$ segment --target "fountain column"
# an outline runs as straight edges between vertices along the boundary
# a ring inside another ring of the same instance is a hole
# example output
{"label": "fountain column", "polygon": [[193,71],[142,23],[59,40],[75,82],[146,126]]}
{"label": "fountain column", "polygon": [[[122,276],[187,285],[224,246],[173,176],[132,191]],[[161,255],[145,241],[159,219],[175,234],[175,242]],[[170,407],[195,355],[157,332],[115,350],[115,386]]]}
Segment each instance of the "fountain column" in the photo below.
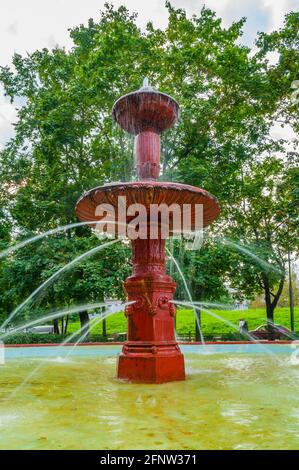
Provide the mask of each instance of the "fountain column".
{"label": "fountain column", "polygon": [[[176,289],[176,283],[166,274],[165,251],[165,241],[159,232],[158,239],[149,239],[149,218],[147,224],[147,230],[148,238],[132,240],[132,251],[133,273],[124,283],[124,287],[128,295],[128,300],[135,302],[127,307],[125,314],[128,320],[128,332],[127,339],[118,360],[118,378],[138,382],[158,383],[185,379],[184,358],[175,339],[175,306],[171,302]],[[140,131],[136,136],[135,142],[136,168],[138,179],[142,181],[147,180],[155,180],[159,177],[160,169],[160,135],[155,116],[151,116],[151,100],[145,99],[140,104],[147,119],[141,125],[137,121],[135,130]],[[153,90],[148,85],[139,91],[152,94]],[[150,196],[147,203],[150,208]]]}

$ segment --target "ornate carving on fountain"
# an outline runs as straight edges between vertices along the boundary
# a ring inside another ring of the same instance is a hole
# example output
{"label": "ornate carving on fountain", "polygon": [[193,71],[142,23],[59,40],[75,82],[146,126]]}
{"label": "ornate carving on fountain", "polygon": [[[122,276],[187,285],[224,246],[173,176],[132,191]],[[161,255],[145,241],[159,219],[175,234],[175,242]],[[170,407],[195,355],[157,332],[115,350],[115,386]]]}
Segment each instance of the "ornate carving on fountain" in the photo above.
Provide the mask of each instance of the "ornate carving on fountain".
{"label": "ornate carving on fountain", "polygon": [[163,310],[168,310],[170,315],[173,317],[176,315],[176,310],[174,304],[170,302],[172,299],[172,297],[163,295],[163,296],[160,297],[158,301],[158,306]]}
{"label": "ornate carving on fountain", "polygon": [[127,306],[125,310],[125,314],[127,317],[131,315],[136,311],[143,308],[146,302],[145,301],[145,297],[141,295],[135,295],[137,296],[132,295],[131,297],[131,301],[135,302],[134,303]]}
{"label": "ornate carving on fountain", "polygon": [[[170,302],[173,298],[173,293],[175,290],[175,283],[166,282],[162,283],[151,282],[149,286],[145,284],[141,286],[141,282],[137,287],[136,282],[127,280],[125,286],[131,302],[135,302],[126,307],[125,314],[127,317],[134,314],[136,312],[147,310],[150,315],[155,315],[159,310],[168,311],[171,316],[175,316],[175,309],[174,304]],[[140,292],[144,291],[144,295],[137,295],[136,292]],[[165,295],[166,288],[170,291],[168,295]],[[165,294],[160,295],[160,291]],[[150,287],[152,288],[152,292],[150,291]]]}
{"label": "ornate carving on fountain", "polygon": [[132,250],[133,272],[135,274],[142,272],[143,274],[151,272],[165,273],[165,240],[136,239],[132,243]]}

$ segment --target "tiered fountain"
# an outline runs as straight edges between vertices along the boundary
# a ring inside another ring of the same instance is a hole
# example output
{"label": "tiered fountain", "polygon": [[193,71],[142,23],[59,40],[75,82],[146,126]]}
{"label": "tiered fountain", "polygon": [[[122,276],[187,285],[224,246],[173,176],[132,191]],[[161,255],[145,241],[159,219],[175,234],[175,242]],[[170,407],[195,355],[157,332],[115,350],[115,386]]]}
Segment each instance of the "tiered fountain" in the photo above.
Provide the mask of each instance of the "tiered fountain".
{"label": "tiered fountain", "polygon": [[[146,222],[148,238],[132,240],[133,274],[125,281],[124,286],[129,300],[135,302],[126,308],[125,314],[128,320],[128,336],[118,360],[118,378],[135,382],[158,383],[185,379],[184,358],[175,337],[174,320],[176,313],[172,300],[176,289],[176,284],[171,277],[166,274],[165,265],[165,239],[160,235],[155,239],[149,238],[149,215]],[[219,206],[217,200],[207,192],[199,188],[178,183],[167,183],[157,181],[160,171],[160,134],[174,125],[178,117],[179,107],[176,101],[168,95],[156,91],[145,81],[144,86],[137,91],[121,97],[113,106],[113,118],[124,130],[136,136],[135,147],[138,182],[124,183],[117,183],[95,188],[86,193],[77,203],[76,211],[80,221],[102,220],[104,215],[96,215],[96,208],[101,204],[112,205],[115,210],[116,220],[118,220],[118,196],[126,196],[126,208],[135,203],[146,205],[148,215],[151,204],[178,204],[182,209],[184,204],[188,204],[191,209],[191,225],[195,228],[195,204],[203,204],[203,227],[211,224],[219,214]],[[134,216],[126,216],[125,224],[129,224]],[[120,226],[116,228],[116,233],[120,230]]]}

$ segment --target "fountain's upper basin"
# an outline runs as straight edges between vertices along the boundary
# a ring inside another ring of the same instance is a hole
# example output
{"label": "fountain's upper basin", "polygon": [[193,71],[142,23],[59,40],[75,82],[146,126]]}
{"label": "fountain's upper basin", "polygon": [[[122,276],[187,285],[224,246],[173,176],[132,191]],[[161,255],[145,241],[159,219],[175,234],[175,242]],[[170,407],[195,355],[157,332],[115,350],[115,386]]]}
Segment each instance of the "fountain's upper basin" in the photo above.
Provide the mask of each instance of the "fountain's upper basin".
{"label": "fountain's upper basin", "polygon": [[118,99],[114,105],[112,113],[114,119],[123,129],[132,134],[136,135],[147,130],[151,130],[159,134],[164,131],[172,127],[177,119],[179,111],[179,105],[173,98],[163,93],[155,91],[151,88],[144,88],[128,94]]}
{"label": "fountain's upper basin", "polygon": [[[109,212],[109,205],[113,207],[116,220],[124,220],[127,225],[136,215],[127,215],[128,207],[136,203],[146,206],[148,213],[152,204],[160,205],[165,204],[168,208],[173,204],[177,204],[185,218],[189,212],[191,223],[191,230],[199,229],[196,223],[196,205],[202,205],[203,213],[203,227],[210,225],[218,216],[220,212],[220,207],[216,198],[203,189],[184,184],[178,183],[147,181],[129,183],[118,183],[94,188],[83,195],[78,202],[76,206],[76,213],[80,220],[85,221],[100,221],[106,216],[105,212],[98,215],[97,208],[102,204],[107,205],[107,211]],[[123,213],[125,208],[126,219],[119,217],[120,209]],[[172,213],[170,213],[170,236],[172,233]]]}

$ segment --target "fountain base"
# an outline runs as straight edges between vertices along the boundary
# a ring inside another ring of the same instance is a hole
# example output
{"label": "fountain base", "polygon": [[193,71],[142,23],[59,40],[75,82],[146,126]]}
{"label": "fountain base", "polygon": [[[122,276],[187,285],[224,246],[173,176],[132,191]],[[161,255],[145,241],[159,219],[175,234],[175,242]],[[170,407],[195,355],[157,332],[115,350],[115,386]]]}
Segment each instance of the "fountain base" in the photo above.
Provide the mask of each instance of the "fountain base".
{"label": "fountain base", "polygon": [[175,321],[176,309],[172,301],[176,288],[176,284],[171,277],[165,273],[165,239],[137,239],[132,241],[133,274],[127,278],[124,284],[124,289],[131,304],[127,306],[125,312],[128,322],[128,336],[118,360],[118,378],[141,383],[158,383],[181,380],[185,380],[184,358],[175,339]]}
{"label": "fountain base", "polygon": [[117,374],[119,379],[126,380],[137,383],[160,383],[174,381],[185,380],[185,374],[184,357],[179,348],[176,342],[160,344],[152,342],[148,344],[141,342],[126,342],[118,359],[118,370]]}

